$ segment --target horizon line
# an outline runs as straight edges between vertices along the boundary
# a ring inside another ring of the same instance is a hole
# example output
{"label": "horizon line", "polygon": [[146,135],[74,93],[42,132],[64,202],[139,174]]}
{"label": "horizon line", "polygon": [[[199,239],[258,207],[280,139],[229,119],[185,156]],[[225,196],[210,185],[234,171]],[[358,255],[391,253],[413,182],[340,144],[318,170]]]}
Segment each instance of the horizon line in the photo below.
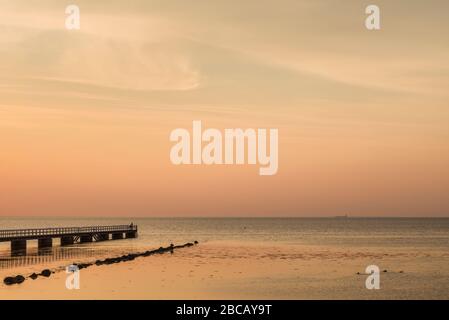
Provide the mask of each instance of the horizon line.
{"label": "horizon line", "polygon": [[352,216],[348,215],[311,216],[242,216],[175,216],[177,215],[169,216],[70,216],[72,215],[66,216],[57,215],[41,216],[24,215],[6,216],[8,215],[2,216],[0,214],[0,219],[3,218],[60,218],[87,219],[100,219],[104,218],[111,219],[143,219],[147,218],[162,219],[170,219],[174,218],[181,219],[181,218],[188,219],[222,219],[226,218],[233,219],[289,219],[300,218],[312,219],[310,218],[319,219],[327,219],[331,218],[338,219],[350,219],[355,218],[359,219],[368,218],[380,218],[391,219],[406,218],[410,219],[437,218],[449,218],[449,215],[445,216],[373,216],[366,216],[356,215]]}

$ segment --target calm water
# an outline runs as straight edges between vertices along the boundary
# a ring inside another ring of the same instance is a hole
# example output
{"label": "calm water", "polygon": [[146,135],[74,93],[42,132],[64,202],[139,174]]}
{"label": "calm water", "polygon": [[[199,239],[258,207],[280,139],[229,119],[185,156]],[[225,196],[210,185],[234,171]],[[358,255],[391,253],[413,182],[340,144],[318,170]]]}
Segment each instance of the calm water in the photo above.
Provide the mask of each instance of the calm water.
{"label": "calm water", "polygon": [[347,219],[329,218],[183,218],[111,218],[105,219],[87,218],[0,218],[0,229],[32,228],[69,226],[113,225],[133,223],[139,225],[139,237],[135,239],[111,241],[70,246],[61,248],[57,240],[54,241],[54,248],[44,253],[37,253],[37,240],[28,241],[28,256],[13,258],[9,257],[9,243],[0,243],[0,269],[8,269],[40,263],[59,263],[70,261],[90,260],[106,256],[112,256],[134,251],[169,245],[170,243],[179,244],[196,240],[203,242],[224,241],[275,244],[335,245],[341,247],[385,247],[443,249],[449,249],[449,219],[441,218],[424,218],[420,219],[402,218],[351,218]]}

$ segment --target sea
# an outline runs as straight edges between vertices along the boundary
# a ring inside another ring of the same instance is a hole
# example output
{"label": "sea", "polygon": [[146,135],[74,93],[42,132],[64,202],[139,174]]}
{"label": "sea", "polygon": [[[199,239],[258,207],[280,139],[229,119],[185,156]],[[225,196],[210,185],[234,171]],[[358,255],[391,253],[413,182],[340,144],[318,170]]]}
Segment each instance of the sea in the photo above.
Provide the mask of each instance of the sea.
{"label": "sea", "polygon": [[33,264],[43,264],[53,266],[117,256],[128,253],[143,251],[173,244],[177,245],[195,241],[204,242],[261,245],[274,245],[278,244],[299,245],[334,246],[340,248],[368,247],[385,248],[406,248],[426,250],[449,250],[449,218],[372,218],[340,217],[318,218],[128,218],[97,218],[1,217],[0,222],[0,230],[57,227],[72,227],[118,225],[128,225],[132,223],[138,226],[138,238],[78,244],[61,247],[58,239],[54,239],[52,249],[37,250],[37,240],[28,240],[26,256],[11,256],[9,242],[0,242],[0,271],[26,267],[32,270]]}

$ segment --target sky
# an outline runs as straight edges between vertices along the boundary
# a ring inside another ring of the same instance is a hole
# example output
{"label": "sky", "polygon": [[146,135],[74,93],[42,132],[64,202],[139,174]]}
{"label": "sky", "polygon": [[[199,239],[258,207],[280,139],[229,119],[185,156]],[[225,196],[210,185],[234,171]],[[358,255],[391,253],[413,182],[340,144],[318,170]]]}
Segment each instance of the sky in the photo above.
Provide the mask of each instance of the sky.
{"label": "sky", "polygon": [[[63,216],[330,216],[346,214],[356,216],[449,216],[449,22],[447,15],[449,4],[446,0],[415,1],[261,0],[155,0],[101,1],[0,0],[0,215]],[[275,176],[259,176],[258,165],[173,165],[170,161],[170,132],[177,128],[191,129],[193,120],[201,120],[204,128],[277,128],[279,132],[279,169]],[[370,31],[365,28],[365,7],[371,4],[380,6],[381,30]],[[67,30],[65,8],[69,3],[80,7],[81,30]]]}

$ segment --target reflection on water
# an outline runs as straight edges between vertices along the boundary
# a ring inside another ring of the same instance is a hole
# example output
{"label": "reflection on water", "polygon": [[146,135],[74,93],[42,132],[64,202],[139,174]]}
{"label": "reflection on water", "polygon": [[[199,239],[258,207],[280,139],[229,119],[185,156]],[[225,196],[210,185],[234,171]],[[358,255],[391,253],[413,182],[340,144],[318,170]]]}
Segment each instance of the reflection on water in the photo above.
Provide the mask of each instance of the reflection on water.
{"label": "reflection on water", "polygon": [[76,246],[72,247],[57,247],[41,249],[33,248],[29,248],[26,255],[10,257],[7,252],[0,252],[0,269],[8,269],[39,264],[46,264],[51,262],[62,261],[90,258],[96,259],[99,257],[106,256],[117,253],[117,249],[113,247],[90,247]]}

